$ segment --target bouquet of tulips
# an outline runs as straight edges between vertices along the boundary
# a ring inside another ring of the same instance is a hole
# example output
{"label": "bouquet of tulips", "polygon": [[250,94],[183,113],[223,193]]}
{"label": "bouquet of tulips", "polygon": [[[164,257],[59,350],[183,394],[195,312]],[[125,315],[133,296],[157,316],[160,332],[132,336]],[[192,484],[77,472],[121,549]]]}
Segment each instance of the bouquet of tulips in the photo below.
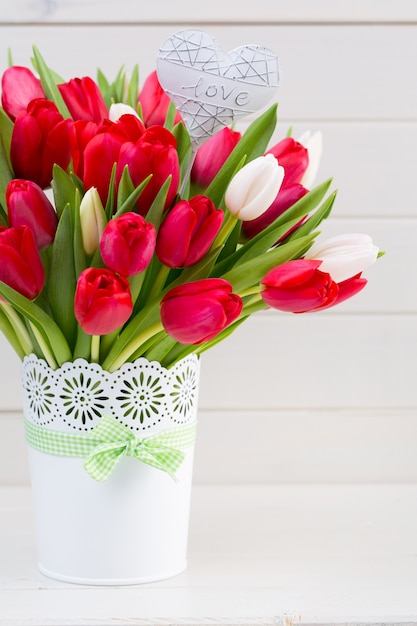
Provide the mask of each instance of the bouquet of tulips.
{"label": "bouquet of tulips", "polygon": [[290,134],[269,148],[276,123],[276,104],[260,115],[243,134],[226,127],[195,150],[178,112],[161,88],[155,72],[148,76],[140,90],[137,66],[129,78],[122,69],[112,83],[99,71],[96,81],[88,76],[65,81],[47,66],[38,49],[34,48],[33,70],[10,63],[1,80],[0,131],[0,328],[21,359],[32,352],[55,368],[81,356],[111,372],[142,355],[169,367],[191,352],[199,354],[224,339],[252,314],[269,307],[292,313],[317,311],[332,307],[360,291],[367,284],[361,273],[378,258],[379,252],[369,236],[360,234],[342,235],[323,242],[316,242],[320,222],[329,216],[336,193],[329,193],[331,180],[311,188],[320,150],[320,133],[295,140]]}

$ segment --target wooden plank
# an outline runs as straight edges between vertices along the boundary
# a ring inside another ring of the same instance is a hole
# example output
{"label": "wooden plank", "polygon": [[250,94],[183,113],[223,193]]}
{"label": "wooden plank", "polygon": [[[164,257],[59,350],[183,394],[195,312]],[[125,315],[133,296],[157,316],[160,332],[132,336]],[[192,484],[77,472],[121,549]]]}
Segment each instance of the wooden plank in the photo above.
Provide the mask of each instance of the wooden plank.
{"label": "wooden plank", "polygon": [[[276,51],[280,57],[283,73],[282,86],[278,94],[282,119],[294,121],[306,120],[315,121],[349,120],[376,121],[416,120],[417,100],[417,76],[408,70],[410,59],[417,58],[417,25],[393,26],[345,26],[300,25],[216,26],[205,29],[215,36],[226,50],[248,42],[258,43]],[[130,70],[136,62],[140,63],[143,78],[154,68],[157,51],[164,40],[176,30],[172,26],[136,25],[125,25],[86,27],[64,26],[0,26],[0,38],[3,49],[1,60],[3,70],[7,62],[7,49],[11,48],[16,64],[28,64],[31,54],[31,42],[38,46],[46,59],[66,80],[75,75],[95,75],[97,66],[112,78],[123,63]]]}
{"label": "wooden plank", "polygon": [[116,4],[110,0],[101,0],[99,9],[93,1],[80,0],[58,1],[50,3],[40,1],[14,0],[14,3],[2,3],[0,11],[1,22],[45,22],[54,23],[58,22],[77,23],[81,22],[96,23],[134,22],[145,23],[155,22],[168,23],[188,22],[205,23],[230,23],[337,22],[397,22],[417,19],[417,11],[414,3],[404,0],[400,0],[394,4],[385,0],[376,3],[371,0],[354,0],[348,3],[335,2],[331,0],[319,0],[313,4],[307,0],[298,0],[287,3],[276,3],[272,5],[268,0],[260,0],[255,4],[249,0],[241,0],[238,11],[235,3],[213,0],[209,3],[198,4],[190,0],[184,0],[180,3],[174,3],[170,0],[160,0],[154,3],[141,4],[133,0],[119,0]]}
{"label": "wooden plank", "polygon": [[[415,453],[417,442],[417,427],[414,409],[387,410],[383,409],[361,410],[326,409],[302,410],[212,410],[201,409],[198,415],[199,423],[195,459],[194,484],[298,484],[409,483],[417,481],[417,458]],[[0,485],[24,485],[29,483],[29,474],[21,414],[2,413],[0,417]],[[216,453],[213,463],[213,449]]]}

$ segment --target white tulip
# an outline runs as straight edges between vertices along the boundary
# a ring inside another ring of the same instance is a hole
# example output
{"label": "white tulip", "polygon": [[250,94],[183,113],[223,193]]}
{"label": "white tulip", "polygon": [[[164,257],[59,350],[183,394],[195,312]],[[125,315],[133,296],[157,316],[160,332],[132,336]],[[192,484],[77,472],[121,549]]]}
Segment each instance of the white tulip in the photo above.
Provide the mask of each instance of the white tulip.
{"label": "white tulip", "polygon": [[85,194],[80,205],[80,224],[84,249],[87,254],[91,255],[95,252],[99,245],[100,239],[106,225],[107,221],[104,209],[100,197],[96,188],[92,186]]}
{"label": "white tulip", "polygon": [[335,282],[339,283],[352,277],[362,272],[375,262],[378,256],[379,251],[378,247],[373,244],[371,237],[365,234],[355,233],[332,237],[322,242],[318,242],[309,249],[305,256],[306,259],[322,260],[319,270],[328,273],[329,273]]}
{"label": "white tulip", "polygon": [[310,190],[316,177],[321,159],[323,147],[323,139],[321,131],[317,131],[313,133],[305,131],[298,140],[307,150],[308,154],[309,162],[308,166],[300,182],[305,187]]}
{"label": "white tulip", "polygon": [[122,115],[129,114],[133,115],[138,118],[140,117],[135,110],[129,105],[122,103],[114,103],[110,105],[109,114],[109,119],[115,123]]}
{"label": "white tulip", "polygon": [[238,171],[231,181],[226,191],[225,200],[226,207],[232,215],[244,221],[252,220],[260,216],[269,208],[276,197],[281,186],[284,176],[284,168],[279,165],[277,159],[271,154],[267,154],[259,157],[251,161]]}

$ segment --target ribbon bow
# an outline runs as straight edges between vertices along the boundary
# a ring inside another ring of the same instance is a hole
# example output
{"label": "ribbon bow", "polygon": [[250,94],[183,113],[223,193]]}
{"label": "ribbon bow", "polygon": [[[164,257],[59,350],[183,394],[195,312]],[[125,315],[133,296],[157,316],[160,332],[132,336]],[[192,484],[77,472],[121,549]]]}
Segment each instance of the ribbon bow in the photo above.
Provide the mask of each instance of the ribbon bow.
{"label": "ribbon bow", "polygon": [[84,435],[54,431],[37,426],[25,419],[26,437],[28,444],[37,449],[47,453],[62,456],[84,457],[84,467],[91,477],[98,481],[104,481],[111,475],[122,456],[131,456],[142,462],[167,473],[175,480],[175,473],[185,458],[185,453],[183,449],[193,444],[195,440],[196,422],[176,427],[172,429],[163,431],[142,439],[138,438],[125,426],[113,418],[103,416],[96,427]]}
{"label": "ribbon bow", "polygon": [[176,445],[181,444],[175,429],[167,431],[142,439],[138,438],[124,426],[115,420],[104,416],[99,423],[91,432],[91,436],[100,442],[85,459],[83,464],[85,469],[95,480],[104,481],[111,475],[123,455],[133,457],[151,466],[166,472],[175,480],[175,473],[185,458],[185,454],[182,450],[166,445],[170,443]]}

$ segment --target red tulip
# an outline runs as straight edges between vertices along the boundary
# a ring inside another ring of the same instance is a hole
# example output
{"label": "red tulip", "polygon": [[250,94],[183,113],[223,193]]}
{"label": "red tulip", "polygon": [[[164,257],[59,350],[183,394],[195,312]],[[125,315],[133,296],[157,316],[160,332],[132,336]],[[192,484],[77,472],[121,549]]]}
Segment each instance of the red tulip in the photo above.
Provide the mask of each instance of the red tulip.
{"label": "red tulip", "polygon": [[45,99],[37,99],[30,102],[26,111],[18,114],[14,125],[11,142],[11,159],[15,177],[30,180],[36,183],[42,188],[49,187],[52,177],[52,171],[54,163],[66,169],[70,161],[70,140],[69,136],[71,121],[65,120],[59,112],[55,104]]}
{"label": "red tulip", "polygon": [[29,68],[18,66],[11,66],[3,74],[1,83],[2,91],[2,106],[10,118],[14,121],[19,113],[26,110],[29,103],[33,100],[39,98],[46,98],[40,81]]}
{"label": "red tulip", "polygon": [[216,208],[213,202],[206,196],[198,195],[187,201],[182,199],[168,213],[159,230],[156,247],[156,252],[160,261],[171,268],[180,267],[185,267],[195,264],[207,253],[222,225],[224,214],[222,210]]}
{"label": "red tulip", "polygon": [[103,119],[108,117],[108,109],[106,104],[97,84],[89,77],[73,78],[69,82],[58,85],[59,90],[71,115],[74,120],[81,120],[92,121],[98,123]]}
{"label": "red tulip", "polygon": [[[156,71],[153,71],[146,79],[139,96],[138,101],[141,105],[143,120],[146,126],[157,125],[164,126],[168,108],[171,102],[168,96],[162,88],[159,82]],[[177,123],[182,120],[180,115],[177,111],[174,122]]]}
{"label": "red tulip", "polygon": [[240,297],[232,292],[232,285],[224,279],[216,278],[209,278],[181,285],[170,290],[163,298],[161,302],[161,321],[167,333],[180,343],[189,344],[199,344],[212,339],[239,317],[242,309],[242,301]]}
{"label": "red tulip", "polygon": [[34,235],[38,249],[43,249],[53,242],[58,224],[58,218],[53,206],[41,188],[35,182],[18,179],[13,179],[8,185],[6,191],[6,200],[8,212],[9,224],[14,227],[25,225],[31,229]]}
{"label": "red tulip", "polygon": [[70,141],[71,153],[74,171],[77,176],[82,179],[84,178],[84,152],[90,140],[97,135],[98,125],[94,122],[82,120],[78,120],[72,125],[70,135]]}
{"label": "red tulip", "polygon": [[241,133],[226,127],[215,134],[198,149],[196,154],[191,173],[191,181],[195,183],[202,188],[206,188],[221,168],[241,137]]}
{"label": "red tulip", "polygon": [[282,264],[268,272],[261,282],[262,287],[261,294],[262,298],[267,305],[279,310],[296,313],[301,313],[319,309],[329,306],[336,301],[339,289],[329,274],[319,271],[320,261],[299,259]]}
{"label": "red tulip", "polygon": [[84,171],[83,180],[86,190],[96,186],[103,205],[106,205],[112,171],[115,164],[118,160],[123,141],[121,137],[111,132],[100,132],[93,137],[87,144],[84,151]]}
{"label": "red tulip", "polygon": [[103,335],[111,333],[121,327],[129,318],[133,309],[132,297],[127,279],[109,269],[97,268],[88,268],[82,272],[78,279],[75,295],[74,306],[75,317],[82,328],[89,335]]}
{"label": "red tulip", "polygon": [[346,300],[352,297],[361,291],[366,285],[368,281],[361,277],[361,273],[360,273],[344,281],[337,283],[338,289],[338,294],[336,300],[331,304],[329,306],[337,305]]}
{"label": "red tulip", "polygon": [[45,271],[38,251],[33,233],[29,227],[24,225],[16,227],[6,228],[0,231],[0,280],[8,285],[30,300],[34,300],[39,295],[43,288],[45,281]]}
{"label": "red tulip", "polygon": [[292,138],[288,137],[279,142],[267,152],[274,155],[277,159],[280,165],[284,168],[285,172],[283,183],[283,187],[291,185],[296,183],[300,183],[303,175],[307,168],[309,163],[309,158],[307,149],[300,143],[296,141]]}
{"label": "red tulip", "polygon": [[165,208],[171,206],[177,192],[180,178],[180,169],[175,137],[167,129],[157,126],[153,126],[146,130],[136,143],[126,142],[121,147],[118,160],[116,176],[119,182],[126,165],[134,185],[137,186],[152,173],[152,177],[138,199],[138,211],[142,216],[146,214],[160,189],[170,175],[172,177],[165,204]]}
{"label": "red tulip", "polygon": [[128,212],[110,220],[105,228],[100,241],[100,249],[103,261],[108,267],[124,276],[130,276],[140,273],[149,265],[155,248],[156,234],[154,226],[146,221],[142,216],[132,212]]}

